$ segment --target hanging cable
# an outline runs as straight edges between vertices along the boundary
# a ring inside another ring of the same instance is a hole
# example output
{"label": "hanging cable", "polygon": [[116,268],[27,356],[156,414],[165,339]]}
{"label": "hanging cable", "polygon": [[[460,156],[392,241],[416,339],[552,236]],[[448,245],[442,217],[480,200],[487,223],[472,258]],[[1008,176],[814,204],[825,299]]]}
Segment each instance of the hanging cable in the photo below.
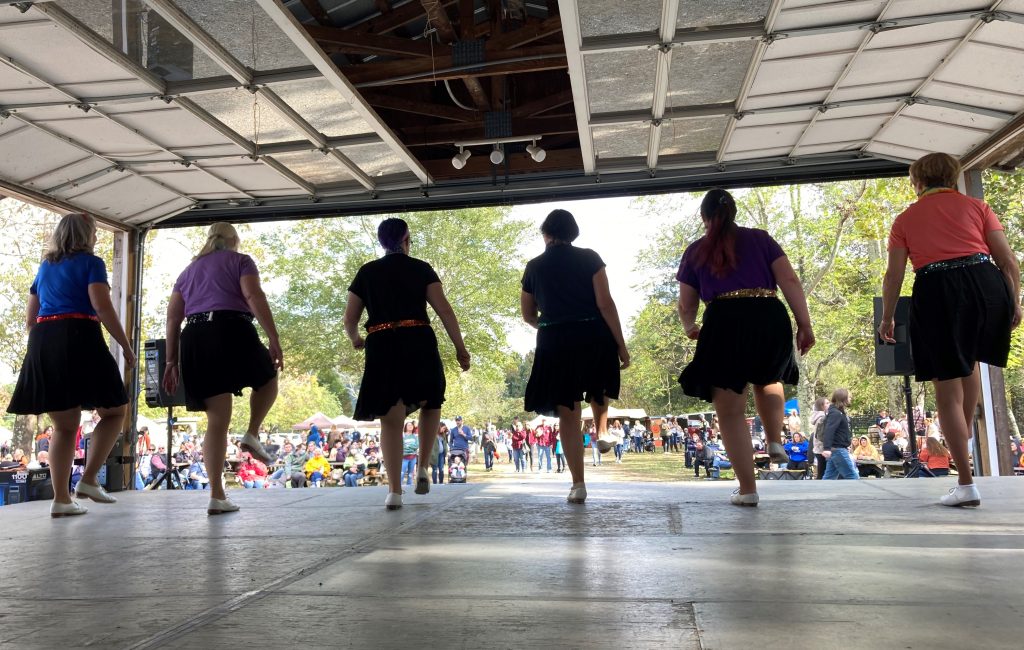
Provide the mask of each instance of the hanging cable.
{"label": "hanging cable", "polygon": [[[258,156],[259,144],[261,109],[258,100],[258,94],[255,87],[251,87],[250,91],[253,97],[253,141],[255,146],[255,150]],[[256,21],[256,4],[252,2],[251,29],[252,57],[252,69],[254,73],[258,69],[257,63],[258,49],[258,37]]]}
{"label": "hanging cable", "polygon": [[470,111],[476,111],[476,109],[461,103],[455,96],[450,86],[449,80],[445,79],[444,84],[451,99],[457,106],[465,110]]}

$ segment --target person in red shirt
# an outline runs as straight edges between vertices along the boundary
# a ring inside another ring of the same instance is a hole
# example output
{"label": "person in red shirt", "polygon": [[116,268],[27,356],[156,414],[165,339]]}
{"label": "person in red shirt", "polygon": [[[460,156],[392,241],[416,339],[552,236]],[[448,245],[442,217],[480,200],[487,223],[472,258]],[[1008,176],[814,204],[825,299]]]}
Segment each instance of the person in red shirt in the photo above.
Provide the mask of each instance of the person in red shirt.
{"label": "person in red shirt", "polygon": [[554,443],[554,436],[551,428],[544,421],[535,433],[537,458],[537,472],[542,471],[546,457],[547,472],[551,474],[552,468],[552,447]]}
{"label": "person in red shirt", "polygon": [[916,381],[932,381],[944,435],[955,464],[959,467],[958,484],[939,500],[945,506],[980,506],[980,496],[969,471],[968,441],[980,392],[979,361],[1005,368],[1010,348],[1010,332],[1021,322],[1020,267],[996,215],[985,202],[959,193],[956,189],[961,170],[958,160],[945,153],[932,153],[921,158],[910,166],[910,181],[920,198],[894,220],[889,239],[888,264],[883,283],[883,311],[878,333],[883,340],[894,344],[894,314],[909,258],[916,275],[912,291],[909,329]]}
{"label": "person in red shirt", "polygon": [[930,437],[926,437],[924,445],[919,455],[919,459],[931,472],[935,476],[948,476],[950,468],[950,453],[936,438]]}
{"label": "person in red shirt", "polygon": [[527,444],[527,434],[525,430],[521,428],[514,428],[511,435],[511,445],[515,469],[516,473],[520,473],[521,471],[525,471],[526,467],[525,461],[523,457],[524,453],[524,448]]}
{"label": "person in red shirt", "polygon": [[263,488],[267,475],[267,467],[260,461],[252,457],[251,453],[247,452],[243,452],[241,456],[242,461],[239,465],[236,473],[239,480],[245,488]]}

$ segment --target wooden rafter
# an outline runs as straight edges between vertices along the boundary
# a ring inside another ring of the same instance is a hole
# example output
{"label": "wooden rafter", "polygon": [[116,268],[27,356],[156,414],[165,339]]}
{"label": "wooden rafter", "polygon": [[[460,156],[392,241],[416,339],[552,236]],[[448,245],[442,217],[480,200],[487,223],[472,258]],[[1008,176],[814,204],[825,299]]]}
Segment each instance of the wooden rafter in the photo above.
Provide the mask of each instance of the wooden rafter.
{"label": "wooden rafter", "polygon": [[320,4],[319,0],[302,0],[302,4],[305,8],[317,22],[320,25],[325,26],[329,26],[333,24],[329,15],[322,5]]}
{"label": "wooden rafter", "polygon": [[374,0],[374,3],[378,10],[382,15],[386,15],[391,12],[392,8],[389,0]]}
{"label": "wooden rafter", "polygon": [[513,117],[519,118],[528,117],[532,117],[560,107],[573,104],[572,89],[566,89],[551,95],[521,104],[515,107],[512,112]]}
{"label": "wooden rafter", "polygon": [[[385,34],[395,30],[423,17],[425,13],[425,9],[421,3],[414,0],[392,10],[388,13],[350,27],[358,31],[377,34]],[[455,4],[459,0],[439,0],[440,6],[445,7]]]}
{"label": "wooden rafter", "polygon": [[487,41],[487,49],[496,50],[518,48],[562,31],[560,16],[555,15],[537,23],[529,23],[514,31],[494,35]]}
{"label": "wooden rafter", "polygon": [[[426,11],[429,22],[436,30],[443,43],[450,44],[456,42],[458,37],[447,14],[447,10],[435,0],[421,0],[422,6]],[[461,77],[477,109],[487,111],[490,107],[490,101],[481,83],[475,76],[466,75]]]}
{"label": "wooden rafter", "polygon": [[475,0],[459,0],[459,29],[462,40],[471,40],[476,38],[475,9]]}
{"label": "wooden rafter", "polygon": [[478,122],[481,118],[480,113],[475,111],[467,111],[460,108],[394,96],[378,91],[367,90],[362,93],[364,99],[373,106],[423,116],[429,116],[456,122]]}
{"label": "wooden rafter", "polygon": [[[456,142],[478,140],[484,138],[484,121],[478,121],[473,123],[411,127],[402,130],[403,134],[402,140],[408,146],[422,146],[450,144]],[[576,133],[577,127],[574,116],[559,116],[555,117],[541,117],[518,120],[513,123],[514,134],[525,136],[536,135],[540,136],[557,134]]]}
{"label": "wooden rafter", "polygon": [[397,37],[363,33],[355,30],[329,27],[306,25],[305,27],[310,36],[316,40],[326,52],[373,54],[393,56],[430,58],[432,56],[450,54],[450,47],[442,45],[434,45],[424,40],[415,41]]}
{"label": "wooden rafter", "polygon": [[[444,56],[433,59],[411,59],[345,66],[340,69],[353,84],[388,82],[392,84],[425,83],[446,79],[464,79],[468,77],[479,77],[568,68],[567,58],[563,55],[564,45],[547,45],[496,52],[488,54],[489,65],[473,71],[442,72],[448,68],[455,66],[451,56]],[[509,59],[527,58],[542,57],[532,60],[505,62]],[[416,75],[414,79],[401,79]],[[491,110],[488,104],[483,110]]]}

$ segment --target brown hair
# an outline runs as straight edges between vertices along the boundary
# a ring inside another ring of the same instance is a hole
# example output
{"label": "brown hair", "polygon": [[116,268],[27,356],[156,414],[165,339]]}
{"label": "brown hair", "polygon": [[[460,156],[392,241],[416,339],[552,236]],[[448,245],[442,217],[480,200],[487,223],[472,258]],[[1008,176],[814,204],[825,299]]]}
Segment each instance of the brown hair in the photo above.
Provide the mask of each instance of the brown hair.
{"label": "brown hair", "polygon": [[93,217],[85,213],[68,213],[61,218],[50,237],[44,259],[51,263],[57,263],[66,257],[79,252],[93,253],[93,239],[96,229],[96,224]]}
{"label": "brown hair", "polygon": [[927,437],[925,441],[928,453],[931,455],[950,457],[950,452],[935,438],[931,437]]}
{"label": "brown hair", "polygon": [[831,404],[840,410],[845,412],[846,408],[851,404],[850,394],[848,390],[844,388],[836,388],[830,400]]}
{"label": "brown hair", "polygon": [[735,269],[737,265],[735,245],[736,229],[735,219],[737,211],[735,201],[730,193],[721,189],[713,189],[707,193],[702,201],[700,209],[702,218],[706,225],[706,234],[702,241],[694,250],[693,266],[708,266],[715,277],[723,277]]}
{"label": "brown hair", "polygon": [[951,155],[944,153],[932,153],[924,156],[915,161],[909,168],[909,173],[911,180],[928,187],[945,187],[956,188],[961,168],[959,161]]}

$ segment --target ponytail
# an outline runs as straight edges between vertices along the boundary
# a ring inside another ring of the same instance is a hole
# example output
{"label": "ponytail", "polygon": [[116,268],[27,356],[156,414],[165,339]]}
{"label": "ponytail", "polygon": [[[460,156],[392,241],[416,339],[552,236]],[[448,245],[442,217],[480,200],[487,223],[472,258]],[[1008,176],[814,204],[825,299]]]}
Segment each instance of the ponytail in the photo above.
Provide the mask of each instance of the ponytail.
{"label": "ponytail", "polygon": [[230,250],[237,251],[239,242],[239,238],[235,229],[232,225],[224,222],[219,222],[211,225],[207,238],[203,246],[199,252],[193,259],[194,260],[218,250]]}
{"label": "ponytail", "polygon": [[726,190],[714,189],[706,194],[701,204],[701,213],[706,225],[706,234],[702,242],[694,252],[694,266],[707,266],[713,275],[720,278],[725,276],[736,268],[735,232],[736,203],[731,195]]}

